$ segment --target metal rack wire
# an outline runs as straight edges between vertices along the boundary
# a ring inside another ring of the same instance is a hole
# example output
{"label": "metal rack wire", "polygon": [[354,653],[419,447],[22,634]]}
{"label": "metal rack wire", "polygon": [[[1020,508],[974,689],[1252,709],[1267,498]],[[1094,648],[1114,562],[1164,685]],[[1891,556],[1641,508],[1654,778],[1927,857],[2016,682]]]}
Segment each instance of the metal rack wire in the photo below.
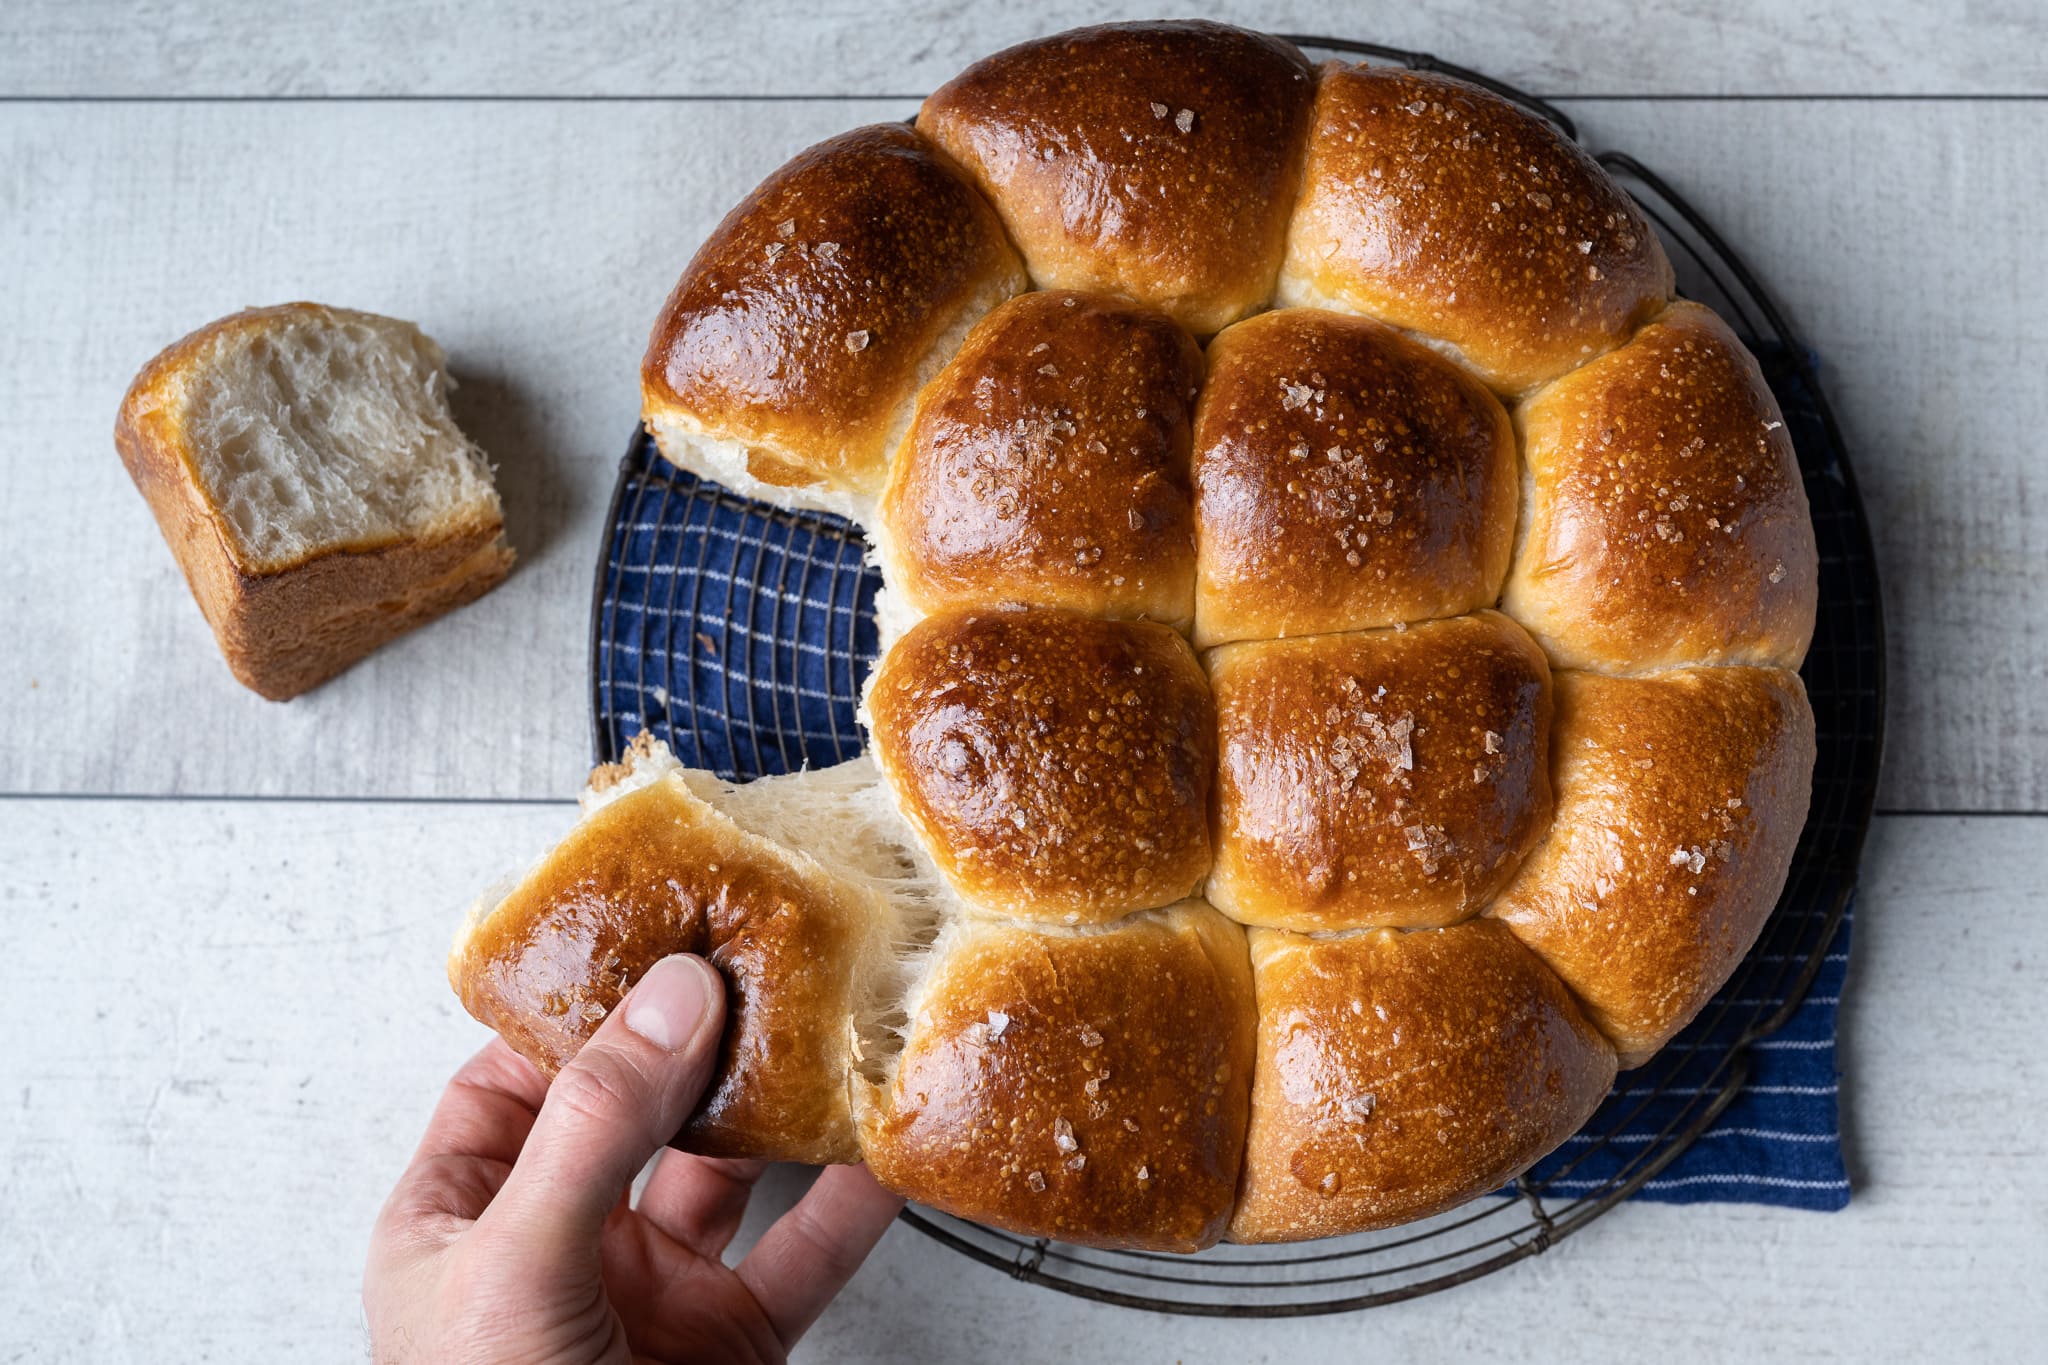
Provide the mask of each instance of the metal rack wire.
{"label": "metal rack wire", "polygon": [[[1597,159],[1631,188],[1668,243],[1685,293],[1716,306],[1757,353],[1779,398],[1802,468],[1820,551],[1820,618],[1803,674],[1815,712],[1818,756],[1811,809],[1785,890],[1757,945],[1701,1017],[1648,1066],[1626,1074],[1580,1135],[1498,1196],[1406,1228],[1290,1247],[1218,1247],[1194,1257],[1094,1250],[1003,1233],[925,1210],[906,1210],[903,1221],[968,1257],[1029,1282],[1085,1298],[1156,1311],[1215,1316],[1285,1317],[1352,1310],[1417,1297],[1477,1278],[1539,1253],[1641,1189],[1687,1150],[1737,1098],[1752,1069],[1752,1048],[1791,1021],[1825,963],[1847,912],[1876,788],[1883,724],[1883,624],[1868,526],[1840,434],[1819,384],[1814,359],[1751,270],[1672,186],[1631,157],[1610,151]],[[612,761],[643,725],[667,740],[685,762],[741,779],[854,757],[862,743],[854,713],[860,684],[877,648],[872,605],[879,583],[856,527],[835,516],[772,510],[665,466],[642,430],[621,463],[594,588],[591,633],[592,742],[598,761]],[[1325,37],[1293,36],[1295,44],[1451,75],[1491,89],[1577,136],[1572,120],[1541,99],[1425,54]]]}

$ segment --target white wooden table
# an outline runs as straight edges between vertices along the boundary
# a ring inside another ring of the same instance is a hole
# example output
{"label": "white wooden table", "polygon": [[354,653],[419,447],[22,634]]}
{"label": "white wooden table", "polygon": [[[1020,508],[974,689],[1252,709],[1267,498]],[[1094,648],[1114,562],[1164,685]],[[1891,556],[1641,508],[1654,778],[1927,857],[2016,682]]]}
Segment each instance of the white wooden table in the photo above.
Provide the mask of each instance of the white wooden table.
{"label": "white wooden table", "polygon": [[[1078,0],[977,10],[955,0],[816,0],[808,6],[511,4],[11,0],[0,12],[0,784],[0,1360],[360,1359],[359,1266],[369,1222],[448,1071],[482,1039],[442,983],[440,955],[467,898],[561,832],[586,761],[585,606],[603,503],[636,411],[636,360],[653,313],[688,253],[730,204],[800,145],[859,122],[895,116],[971,57],[1024,35],[1114,14]],[[1889,749],[1845,1005],[1844,1095],[1856,1199],[1843,1215],[1629,1205],[1537,1260],[1451,1293],[1358,1317],[1271,1324],[1183,1321],[1089,1306],[1015,1283],[896,1229],[803,1348],[811,1360],[1547,1358],[2022,1358],[2048,1328],[2048,1167],[2044,1167],[2048,938],[2048,276],[2048,17],[2034,0],[1948,9],[1900,0],[1679,0],[1654,18],[1633,0],[1355,7],[1328,0],[1220,12],[1281,31],[1331,31],[1432,50],[1560,99],[1595,145],[1631,149],[1701,204],[1764,275],[1820,352],[1874,518],[1892,639]],[[130,374],[169,338],[234,307],[301,296],[417,318],[452,352],[459,416],[499,462],[521,568],[499,592],[291,705],[265,704],[232,682],[109,437]],[[794,1174],[757,1200],[764,1218],[793,1197]]]}

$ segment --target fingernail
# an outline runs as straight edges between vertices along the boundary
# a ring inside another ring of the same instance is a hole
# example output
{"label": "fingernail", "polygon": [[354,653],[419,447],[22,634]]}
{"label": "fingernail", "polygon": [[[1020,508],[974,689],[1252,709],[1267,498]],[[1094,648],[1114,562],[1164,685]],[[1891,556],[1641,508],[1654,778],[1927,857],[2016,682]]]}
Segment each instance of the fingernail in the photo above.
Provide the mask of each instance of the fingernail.
{"label": "fingernail", "polygon": [[707,1010],[713,985],[711,970],[701,959],[679,955],[659,960],[630,991],[624,1022],[627,1028],[665,1051],[677,1052],[691,1040]]}

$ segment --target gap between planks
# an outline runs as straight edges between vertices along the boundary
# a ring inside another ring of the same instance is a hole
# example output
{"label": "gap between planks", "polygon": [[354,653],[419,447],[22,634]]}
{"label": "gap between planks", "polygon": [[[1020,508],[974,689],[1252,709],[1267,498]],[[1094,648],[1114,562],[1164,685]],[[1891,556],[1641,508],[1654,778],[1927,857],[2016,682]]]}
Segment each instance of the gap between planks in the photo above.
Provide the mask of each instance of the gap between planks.
{"label": "gap between planks", "polygon": [[[552,94],[433,93],[271,94],[204,93],[173,95],[151,94],[0,94],[0,105],[136,104],[324,104],[479,103],[549,104],[616,103],[801,103],[922,102],[924,93],[790,93],[694,92],[669,94],[572,93]],[[1673,92],[1652,94],[1562,91],[1526,91],[1532,97],[1552,102],[1673,103],[2048,103],[2048,94],[2023,92]]]}

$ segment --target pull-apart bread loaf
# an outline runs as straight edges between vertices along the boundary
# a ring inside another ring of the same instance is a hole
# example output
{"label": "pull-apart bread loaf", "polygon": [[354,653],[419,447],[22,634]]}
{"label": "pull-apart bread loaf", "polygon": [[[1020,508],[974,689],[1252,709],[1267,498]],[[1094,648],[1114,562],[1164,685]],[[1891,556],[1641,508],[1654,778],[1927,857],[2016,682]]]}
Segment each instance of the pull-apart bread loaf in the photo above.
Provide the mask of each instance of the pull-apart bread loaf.
{"label": "pull-apart bread loaf", "polygon": [[860,516],[885,570],[884,650],[865,697],[873,754],[844,766],[729,787],[641,743],[632,770],[537,871],[480,910],[450,966],[467,1005],[545,1067],[560,1064],[660,952],[707,951],[735,988],[735,1021],[717,1090],[678,1141],[695,1150],[865,1162],[915,1200],[1035,1237],[1162,1250],[1335,1235],[1427,1217],[1508,1182],[1585,1123],[1612,1083],[1690,1021],[1752,944],[1781,889],[1809,796],[1814,726],[1797,674],[1815,613],[1815,549],[1793,451],[1755,361],[1707,309],[1674,301],[1666,257],[1629,198],[1558,132],[1488,92],[1420,73],[1309,64],[1283,42],[1208,23],[1091,28],[999,53],[931,96],[914,126],[863,130],[802,154],[734,212],[686,271],[659,322],[644,374],[648,424],[671,459],[788,506],[828,506]]}
{"label": "pull-apart bread loaf", "polygon": [[445,398],[450,385],[442,349],[410,323],[307,302],[235,313],[178,341],[145,366],[124,398],[116,429],[117,450],[152,510],[236,678],[268,699],[284,701],[327,680],[382,644],[486,592],[505,577],[513,561],[489,464],[453,423]]}

